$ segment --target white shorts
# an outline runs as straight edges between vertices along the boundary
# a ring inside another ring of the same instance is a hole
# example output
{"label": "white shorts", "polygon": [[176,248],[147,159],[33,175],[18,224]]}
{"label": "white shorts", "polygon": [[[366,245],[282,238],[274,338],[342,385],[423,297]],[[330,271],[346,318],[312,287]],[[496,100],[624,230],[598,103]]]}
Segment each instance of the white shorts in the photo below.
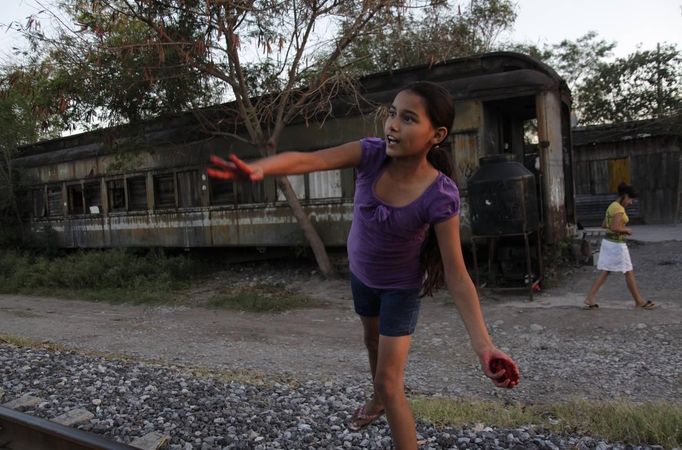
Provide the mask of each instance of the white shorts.
{"label": "white shorts", "polygon": [[628,248],[625,242],[621,243],[608,240],[609,239],[602,239],[597,267],[600,270],[625,273],[633,270],[633,268]]}

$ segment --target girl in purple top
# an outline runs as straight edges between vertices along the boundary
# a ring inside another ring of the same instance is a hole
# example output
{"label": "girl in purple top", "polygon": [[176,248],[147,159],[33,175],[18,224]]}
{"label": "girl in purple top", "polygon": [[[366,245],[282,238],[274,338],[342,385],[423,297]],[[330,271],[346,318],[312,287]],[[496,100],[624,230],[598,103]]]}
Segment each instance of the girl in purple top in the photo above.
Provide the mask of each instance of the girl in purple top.
{"label": "girl in purple top", "polygon": [[369,138],[314,152],[287,152],[246,164],[233,155],[223,170],[208,169],[209,176],[226,179],[245,178],[259,182],[264,176],[301,174],[317,171],[354,167],[357,171],[353,221],[348,241],[348,250],[354,306],[362,322],[375,395],[356,411],[349,424],[350,429],[358,429],[369,424],[385,412],[396,449],[417,449],[415,423],[404,392],[404,372],[422,295],[430,295],[440,284],[446,284],[466,327],[483,371],[497,386],[511,388],[519,382],[519,371],[514,361],[493,344],[483,319],[478,297],[464,262],[460,243],[459,191],[450,176],[452,171],[447,152],[438,147],[447,137],[454,118],[454,102],[447,91],[434,83],[418,82],[408,86],[398,93],[390,107],[384,128],[385,139]]}

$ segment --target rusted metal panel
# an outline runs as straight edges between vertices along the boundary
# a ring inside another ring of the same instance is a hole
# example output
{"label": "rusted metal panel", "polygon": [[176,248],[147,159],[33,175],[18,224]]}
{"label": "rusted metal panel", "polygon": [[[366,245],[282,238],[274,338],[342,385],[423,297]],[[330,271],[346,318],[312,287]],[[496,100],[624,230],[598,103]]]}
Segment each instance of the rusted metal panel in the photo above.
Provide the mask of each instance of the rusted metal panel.
{"label": "rusted metal panel", "polygon": [[453,143],[453,167],[454,171],[453,176],[461,192],[467,190],[467,181],[479,166],[480,150],[478,131],[474,130],[475,131],[455,133],[451,140]]}
{"label": "rusted metal panel", "polygon": [[[272,246],[305,245],[306,241],[287,204],[276,206],[226,209],[210,208],[200,208],[193,211],[134,214],[127,213],[113,214],[108,217],[69,217],[50,220],[34,220],[32,224],[36,232],[46,226],[51,226],[59,238],[60,245],[73,248],[98,248],[114,246],[167,247],[250,246]],[[352,216],[352,204],[344,202],[309,205],[304,207],[326,245],[344,247]]]}
{"label": "rusted metal panel", "polygon": [[536,102],[538,129],[540,167],[543,177],[543,194],[545,233],[548,242],[554,242],[563,238],[566,234],[566,223],[564,174],[563,159],[561,109],[561,100],[557,92],[547,91],[536,95]]}
{"label": "rusted metal panel", "polygon": [[[311,124],[301,123],[292,124],[283,130],[279,145],[279,151],[309,151],[339,145],[350,141],[362,139],[367,136],[383,136],[383,118],[374,113],[364,115],[342,116],[327,119],[322,126],[318,123]],[[249,154],[247,149],[240,148],[238,154]],[[252,153],[255,157],[258,153]]]}
{"label": "rusted metal panel", "polygon": [[463,101],[459,101],[455,103],[455,119],[452,131],[453,133],[468,132],[479,129],[482,124],[482,106],[480,101],[468,100]]}

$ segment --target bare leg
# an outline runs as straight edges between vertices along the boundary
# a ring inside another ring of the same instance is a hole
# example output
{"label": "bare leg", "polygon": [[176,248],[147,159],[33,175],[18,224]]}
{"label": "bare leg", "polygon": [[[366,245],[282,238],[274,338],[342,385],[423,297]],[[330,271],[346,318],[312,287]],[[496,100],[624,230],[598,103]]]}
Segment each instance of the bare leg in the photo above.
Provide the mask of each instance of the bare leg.
{"label": "bare leg", "polygon": [[583,302],[587,305],[591,305],[595,304],[595,297],[598,291],[606,280],[610,272],[606,271],[601,271],[597,278],[593,284],[587,296]]}
{"label": "bare leg", "polygon": [[[369,362],[373,384],[376,376],[379,341],[379,316],[373,317],[361,316],[361,320],[363,325],[364,338],[364,342],[368,352]],[[373,415],[378,413],[385,408],[375,392],[372,399],[367,404],[365,407],[365,415]]]}
{"label": "bare leg", "polygon": [[374,380],[375,392],[381,399],[385,407],[388,420],[392,435],[395,450],[417,450],[416,430],[414,419],[404,391],[404,372],[407,362],[409,349],[411,341],[411,336],[390,337],[381,335],[379,342],[379,348],[377,364],[377,372]]}
{"label": "bare leg", "polygon": [[641,296],[638,289],[634,275],[634,271],[630,271],[625,273],[625,278],[627,286],[637,306],[643,306],[646,302]]}

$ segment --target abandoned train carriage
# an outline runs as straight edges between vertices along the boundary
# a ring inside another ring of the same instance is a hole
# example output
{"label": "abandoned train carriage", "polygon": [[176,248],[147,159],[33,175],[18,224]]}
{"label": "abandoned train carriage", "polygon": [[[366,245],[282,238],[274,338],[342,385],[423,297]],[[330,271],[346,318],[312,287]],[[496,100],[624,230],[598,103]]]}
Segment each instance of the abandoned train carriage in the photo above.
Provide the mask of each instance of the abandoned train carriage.
{"label": "abandoned train carriage", "polygon": [[[257,150],[238,141],[204,132],[199,124],[210,118],[210,109],[124,126],[111,128],[38,143],[21,148],[14,166],[23,167],[32,181],[32,230],[53,229],[63,247],[93,248],[138,246],[157,247],[262,246],[285,246],[306,245],[304,237],[272,178],[256,184],[208,179],[204,168],[210,154],[228,155],[231,151],[246,159],[258,157]],[[457,59],[433,66],[421,66],[372,75],[360,80],[367,98],[374,102],[389,102],[401,87],[415,80],[428,80],[442,84],[453,94],[457,113],[449,141],[455,165],[455,176],[463,196],[463,235],[469,234],[465,184],[483,156],[506,153],[521,162],[528,159],[528,145],[524,145],[524,131],[530,120],[537,126],[537,157],[530,160],[537,170],[540,192],[539,208],[545,225],[545,239],[551,241],[565,236],[567,223],[574,222],[572,163],[570,135],[570,94],[564,82],[551,68],[528,56],[503,52]],[[290,177],[291,183],[327,246],[344,246],[351,221],[354,174],[352,169]],[[321,126],[295,122],[286,128],[280,141],[280,151],[292,150],[311,151],[367,136],[382,136],[382,126],[374,114],[357,110],[349,114],[347,106]]]}

